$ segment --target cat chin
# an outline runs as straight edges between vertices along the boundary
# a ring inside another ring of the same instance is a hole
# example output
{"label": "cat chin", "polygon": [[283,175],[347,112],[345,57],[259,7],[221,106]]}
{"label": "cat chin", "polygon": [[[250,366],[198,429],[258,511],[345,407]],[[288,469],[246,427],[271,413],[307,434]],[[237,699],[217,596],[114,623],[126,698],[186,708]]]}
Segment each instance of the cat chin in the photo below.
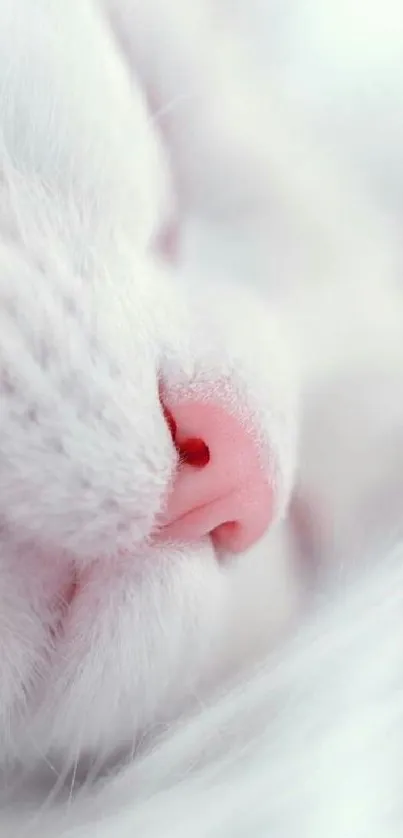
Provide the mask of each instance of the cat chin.
{"label": "cat chin", "polygon": [[38,755],[31,743],[41,742],[41,753],[55,754],[67,765],[73,765],[79,756],[96,753],[106,757],[117,750],[132,750],[145,731],[174,719],[192,700],[192,696],[210,682],[215,660],[225,657],[225,640],[231,607],[231,585],[228,580],[229,569],[218,559],[209,538],[196,548],[168,546],[147,548],[135,555],[126,555],[109,562],[94,562],[80,578],[71,601],[59,624],[47,666],[32,704],[34,710],[27,726],[28,736],[23,736],[22,748],[24,765],[36,762]]}
{"label": "cat chin", "polygon": [[[148,734],[171,722],[202,699],[206,700],[254,659],[265,653],[290,624],[300,594],[293,565],[280,529],[238,559],[217,555],[209,538],[196,548],[175,546],[149,547],[135,555],[92,564],[80,578],[71,601],[61,621],[47,668],[33,702],[34,710],[25,727],[20,749],[24,765],[35,765],[39,759],[35,743],[41,742],[41,754],[67,771],[76,763],[96,759],[100,766],[115,754],[132,753]],[[281,605],[274,608],[275,592]]]}

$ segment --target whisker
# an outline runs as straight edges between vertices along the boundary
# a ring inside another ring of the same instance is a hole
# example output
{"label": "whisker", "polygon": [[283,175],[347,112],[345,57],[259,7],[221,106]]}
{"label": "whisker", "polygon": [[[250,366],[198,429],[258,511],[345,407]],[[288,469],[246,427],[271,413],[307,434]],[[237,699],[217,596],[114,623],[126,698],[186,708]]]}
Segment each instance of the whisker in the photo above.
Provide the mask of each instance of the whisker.
{"label": "whisker", "polygon": [[169,114],[173,111],[179,106],[195,98],[195,94],[178,94],[177,96],[171,99],[168,103],[164,105],[158,110],[154,113],[152,113],[152,122],[157,126],[165,116]]}

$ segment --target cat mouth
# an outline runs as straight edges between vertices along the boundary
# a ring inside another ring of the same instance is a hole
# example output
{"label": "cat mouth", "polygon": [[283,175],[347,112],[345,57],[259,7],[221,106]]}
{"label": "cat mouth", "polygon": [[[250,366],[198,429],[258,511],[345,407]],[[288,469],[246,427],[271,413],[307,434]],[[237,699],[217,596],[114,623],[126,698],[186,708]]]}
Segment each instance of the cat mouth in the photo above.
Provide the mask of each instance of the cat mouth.
{"label": "cat mouth", "polygon": [[54,641],[63,634],[65,623],[81,588],[81,581],[79,571],[72,565],[69,581],[61,588],[58,594],[57,601],[58,605],[57,609],[58,615],[55,625],[51,626],[51,634]]}
{"label": "cat mouth", "polygon": [[73,571],[72,578],[68,586],[64,596],[66,607],[70,608],[78,593],[80,588],[80,578],[77,570],[74,567]]}

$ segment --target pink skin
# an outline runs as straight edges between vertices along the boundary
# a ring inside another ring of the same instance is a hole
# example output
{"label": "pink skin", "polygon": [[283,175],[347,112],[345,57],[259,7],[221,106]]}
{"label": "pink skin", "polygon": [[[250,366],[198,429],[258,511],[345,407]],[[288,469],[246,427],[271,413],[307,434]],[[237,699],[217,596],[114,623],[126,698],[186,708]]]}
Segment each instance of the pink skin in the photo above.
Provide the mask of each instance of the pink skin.
{"label": "pink skin", "polygon": [[203,443],[208,456],[203,456],[203,446],[201,460],[192,464],[181,461],[163,520],[163,534],[165,539],[194,542],[207,535],[212,535],[214,545],[235,552],[241,552],[261,538],[271,522],[273,511],[273,489],[260,460],[258,447],[240,420],[219,404],[193,401],[187,401],[169,406],[175,425],[174,440],[183,461],[190,443]]}

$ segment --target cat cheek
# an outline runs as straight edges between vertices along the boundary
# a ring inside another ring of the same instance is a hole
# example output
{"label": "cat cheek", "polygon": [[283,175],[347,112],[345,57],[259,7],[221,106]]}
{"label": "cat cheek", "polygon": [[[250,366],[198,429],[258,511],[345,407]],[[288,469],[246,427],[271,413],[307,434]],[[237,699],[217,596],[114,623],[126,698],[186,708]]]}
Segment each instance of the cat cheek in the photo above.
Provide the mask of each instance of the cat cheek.
{"label": "cat cheek", "polygon": [[188,695],[192,695],[201,673],[208,667],[213,639],[221,636],[223,623],[228,619],[228,585],[209,543],[205,543],[191,550],[170,546],[147,548],[130,556],[122,556],[110,562],[95,563],[86,570],[60,637],[48,692],[38,717],[41,742],[49,742],[49,749],[75,755],[77,747],[83,752],[114,749],[116,742],[131,741],[132,733],[155,721],[169,718]]}

